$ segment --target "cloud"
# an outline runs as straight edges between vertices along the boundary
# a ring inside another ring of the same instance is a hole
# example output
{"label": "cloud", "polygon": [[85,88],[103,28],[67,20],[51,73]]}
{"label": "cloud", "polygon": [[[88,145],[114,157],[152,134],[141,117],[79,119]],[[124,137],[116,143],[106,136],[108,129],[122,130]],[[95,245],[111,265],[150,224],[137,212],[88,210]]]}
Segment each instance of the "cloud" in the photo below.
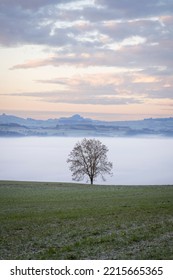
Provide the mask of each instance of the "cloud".
{"label": "cloud", "polygon": [[[0,37],[0,44],[9,46],[25,44],[37,44],[51,46],[69,46],[72,50],[77,46],[82,46],[86,47],[90,50],[93,46],[97,49],[105,46],[106,40],[108,43],[119,42],[127,38],[136,36],[148,38],[152,41],[160,37],[162,32],[168,31],[167,26],[172,24],[170,13],[165,15],[165,11],[171,5],[164,1],[165,6],[161,6],[157,12],[157,1],[132,1],[109,1],[99,0],[95,6],[93,1],[59,1],[57,6],[57,1],[29,1],[15,0],[11,1],[1,0],[0,5],[1,11],[0,22],[1,26]],[[129,18],[129,11],[134,11],[134,16]],[[144,15],[138,16],[139,9],[143,11]],[[69,2],[73,2],[73,9],[68,6]],[[149,16],[153,6],[153,17]],[[104,8],[99,7],[100,4],[105,4]],[[158,21],[161,16],[162,24]],[[79,9],[80,5],[76,3],[80,3],[82,9]],[[120,10],[124,11],[122,16]],[[84,5],[85,2],[89,4]]]}
{"label": "cloud", "polygon": [[27,63],[19,64],[15,65],[10,68],[10,70],[23,69],[37,68],[39,67],[46,66],[48,64],[47,61],[48,60],[33,60],[29,61],[25,62]]}
{"label": "cloud", "polygon": [[[73,10],[63,9],[64,5],[57,6],[53,6],[32,12],[17,6],[12,8],[8,7],[2,15],[1,20],[1,31],[0,40],[1,44],[11,46],[16,45],[33,44],[48,47],[52,55],[44,59],[39,59],[36,61],[29,60],[25,62],[12,66],[11,69],[26,69],[50,65],[57,67],[61,65],[73,65],[77,67],[101,66],[132,67],[146,68],[154,66],[172,66],[172,46],[173,24],[173,17],[168,10],[172,2],[167,1],[163,1],[164,5],[158,5],[158,1],[135,1],[131,4],[127,1],[101,1],[96,1],[97,5],[89,4],[80,9],[75,4]],[[112,15],[116,9],[124,10],[124,16],[120,18],[121,12],[118,17]],[[138,14],[138,10],[143,10],[143,15]],[[149,7],[152,11],[152,15],[148,14]],[[133,16],[129,17],[129,13],[133,11]],[[104,9],[98,5],[103,4]],[[13,17],[13,21],[9,20]]]}
{"label": "cloud", "polygon": [[14,5],[20,7],[24,9],[28,9],[33,10],[38,9],[44,7],[45,7],[62,3],[69,3],[75,1],[73,0],[40,0],[31,0],[27,1],[19,0],[0,0],[0,6],[4,6],[9,7],[9,6],[14,7]]}
{"label": "cloud", "polygon": [[161,1],[155,0],[146,1],[130,0],[120,0],[122,1],[116,0],[96,0],[96,3],[103,5],[106,8],[116,13],[115,16],[117,18],[124,18],[137,18],[146,17],[159,16],[163,14],[168,13],[173,10],[173,4],[171,0],[165,0]]}
{"label": "cloud", "polygon": [[[173,100],[172,90],[173,84],[172,77],[157,75],[153,69],[148,69],[154,73],[147,75],[147,71],[144,71],[137,68],[136,71],[126,70],[125,72],[124,70],[120,73],[106,73],[74,75],[70,77],[60,77],[49,79],[35,80],[36,83],[44,84],[44,91],[34,92],[26,92],[6,94],[4,96],[17,97],[27,97],[39,103],[39,102],[50,103],[84,105],[122,105],[126,106],[130,104],[134,105],[149,103],[152,99],[159,104],[164,100],[168,103],[168,100]],[[54,90],[49,91],[50,85],[54,85]]]}
{"label": "cloud", "polygon": [[[48,80],[38,80],[35,82],[45,84],[45,91],[41,92],[32,92],[14,93],[5,96],[10,96],[31,97],[38,101],[42,101],[50,103],[67,103],[71,104],[110,105],[118,105],[137,104],[144,103],[139,93],[137,96],[136,94],[130,90],[125,90],[123,89],[127,81],[128,73],[125,79],[123,73],[118,75],[112,74],[94,74],[75,76],[69,78],[65,77],[52,79]],[[49,88],[49,84],[54,84],[57,89],[52,91],[46,91],[46,88]],[[129,83],[130,78],[129,76],[128,81]]]}
{"label": "cloud", "polygon": [[139,104],[143,102],[138,98],[126,97],[122,97],[114,95],[105,95],[101,94],[99,95],[95,94],[95,90],[90,94],[87,93],[89,92],[83,91],[81,93],[77,93],[72,91],[56,91],[54,92],[38,92],[24,93],[20,93],[6,94],[6,96],[10,96],[13,97],[17,96],[24,97],[33,97],[39,102],[41,101],[51,103],[81,104],[98,105],[122,105],[135,104]]}
{"label": "cloud", "polygon": [[90,52],[84,48],[83,51],[78,47],[72,52],[60,52],[49,57],[45,59],[40,59],[32,61],[25,62],[22,64],[15,65],[10,69],[23,69],[39,67],[46,66],[50,66],[59,67],[63,65],[68,65],[76,67],[86,67],[95,66],[118,67],[122,68],[123,67],[134,69],[138,68],[145,69],[151,68],[155,67],[155,72],[157,71],[160,75],[160,68],[172,68],[173,62],[172,42],[168,40],[161,41],[159,45],[152,45],[138,42],[139,38],[134,39],[127,38],[127,40],[115,45],[109,45],[109,47],[105,49],[100,49],[96,51],[92,50]]}
{"label": "cloud", "polygon": [[[148,76],[142,71],[137,70],[136,72],[124,72],[117,74],[89,74],[87,75],[73,76],[69,78],[65,77],[57,78],[46,80],[37,80],[34,82],[45,84],[45,91],[41,92],[28,92],[8,94],[11,96],[30,97],[39,102],[56,103],[102,105],[117,105],[140,104],[144,103],[152,98],[157,99],[173,99],[172,92],[171,94],[172,82],[168,78],[163,85],[162,77],[152,76]],[[46,88],[49,88],[49,84],[53,84],[57,89],[50,91],[46,91]]]}
{"label": "cloud", "polygon": [[172,79],[173,55],[173,4],[172,0],[152,0],[148,1],[130,0],[95,0],[77,1],[69,0],[65,1],[49,0],[33,0],[29,1],[17,0],[0,0],[0,46],[12,48],[18,46],[32,45],[41,46],[45,54],[45,58],[41,57],[33,60],[29,58],[25,61],[12,65],[10,69],[14,71],[20,69],[24,70],[47,66],[60,67],[64,65],[68,65],[76,68],[103,67],[120,69],[120,74],[122,68],[131,69],[134,73],[124,73],[118,76],[116,81],[111,75],[106,79],[102,76],[102,83],[95,75],[95,85],[91,77],[83,77],[83,82],[75,77],[72,84],[72,80],[53,78],[50,80],[44,79],[42,83],[51,83],[55,85],[62,85],[67,88],[62,92],[58,90],[54,93],[39,94],[31,95],[48,102],[61,102],[95,104],[123,104],[144,102],[145,98],[168,98],[172,99],[171,91],[173,87]]}

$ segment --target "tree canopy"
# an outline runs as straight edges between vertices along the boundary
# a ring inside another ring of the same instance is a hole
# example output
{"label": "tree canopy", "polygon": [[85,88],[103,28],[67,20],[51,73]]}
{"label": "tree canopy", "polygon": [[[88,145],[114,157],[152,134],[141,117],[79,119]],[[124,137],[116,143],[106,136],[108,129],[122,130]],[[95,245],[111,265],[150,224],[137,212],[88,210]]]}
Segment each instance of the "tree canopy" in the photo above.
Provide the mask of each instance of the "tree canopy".
{"label": "tree canopy", "polygon": [[76,181],[80,181],[84,179],[85,177],[90,180],[90,183],[93,184],[93,183],[98,176],[102,176],[101,177],[104,181],[105,179],[104,175],[107,174],[112,175],[111,171],[113,166],[113,164],[112,163],[108,161],[107,156],[108,148],[98,140],[94,139],[88,139],[84,138],[81,142],[77,142],[73,149],[70,153],[68,158],[66,162],[70,164],[70,170],[72,173],[72,179]]}

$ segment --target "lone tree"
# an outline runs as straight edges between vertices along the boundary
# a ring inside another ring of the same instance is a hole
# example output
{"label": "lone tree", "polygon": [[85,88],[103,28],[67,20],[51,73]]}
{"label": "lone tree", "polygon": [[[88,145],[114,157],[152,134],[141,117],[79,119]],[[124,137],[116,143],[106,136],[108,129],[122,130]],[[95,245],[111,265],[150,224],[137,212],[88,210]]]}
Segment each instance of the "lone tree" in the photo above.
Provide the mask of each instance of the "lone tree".
{"label": "lone tree", "polygon": [[85,177],[89,178],[90,182],[92,185],[94,181],[99,175],[105,182],[104,174],[108,174],[112,175],[111,170],[113,166],[112,162],[108,162],[107,156],[108,148],[98,140],[92,139],[88,139],[84,138],[81,142],[76,143],[67,160],[67,163],[71,164],[70,165],[70,170],[72,173],[72,179],[78,181],[82,181]]}

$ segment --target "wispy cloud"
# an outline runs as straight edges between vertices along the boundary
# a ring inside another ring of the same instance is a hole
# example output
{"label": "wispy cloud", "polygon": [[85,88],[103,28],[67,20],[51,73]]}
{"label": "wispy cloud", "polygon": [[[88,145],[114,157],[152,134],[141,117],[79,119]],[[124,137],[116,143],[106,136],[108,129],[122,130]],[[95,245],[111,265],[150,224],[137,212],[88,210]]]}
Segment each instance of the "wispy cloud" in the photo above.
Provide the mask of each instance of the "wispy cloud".
{"label": "wispy cloud", "polygon": [[42,92],[20,93],[8,94],[8,96],[15,97],[13,96],[24,97],[33,97],[39,102],[44,101],[42,102],[55,103],[78,104],[87,105],[121,105],[136,104],[140,104],[143,102],[139,98],[129,97],[116,96],[116,94],[108,94],[110,95],[100,93],[99,95],[94,93],[94,91],[90,94],[89,95],[87,90],[87,92],[83,90],[80,94],[72,91],[66,91],[46,92]]}

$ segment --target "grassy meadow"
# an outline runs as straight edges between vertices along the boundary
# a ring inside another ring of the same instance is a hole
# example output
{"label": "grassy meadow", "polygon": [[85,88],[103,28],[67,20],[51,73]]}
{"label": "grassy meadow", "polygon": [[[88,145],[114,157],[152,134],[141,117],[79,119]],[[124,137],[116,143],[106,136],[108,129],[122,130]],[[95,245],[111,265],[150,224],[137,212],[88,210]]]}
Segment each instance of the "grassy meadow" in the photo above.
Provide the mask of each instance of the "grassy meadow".
{"label": "grassy meadow", "polygon": [[16,182],[10,181],[0,181],[0,259],[26,259],[112,259],[173,259],[173,186],[106,186],[63,183]]}

